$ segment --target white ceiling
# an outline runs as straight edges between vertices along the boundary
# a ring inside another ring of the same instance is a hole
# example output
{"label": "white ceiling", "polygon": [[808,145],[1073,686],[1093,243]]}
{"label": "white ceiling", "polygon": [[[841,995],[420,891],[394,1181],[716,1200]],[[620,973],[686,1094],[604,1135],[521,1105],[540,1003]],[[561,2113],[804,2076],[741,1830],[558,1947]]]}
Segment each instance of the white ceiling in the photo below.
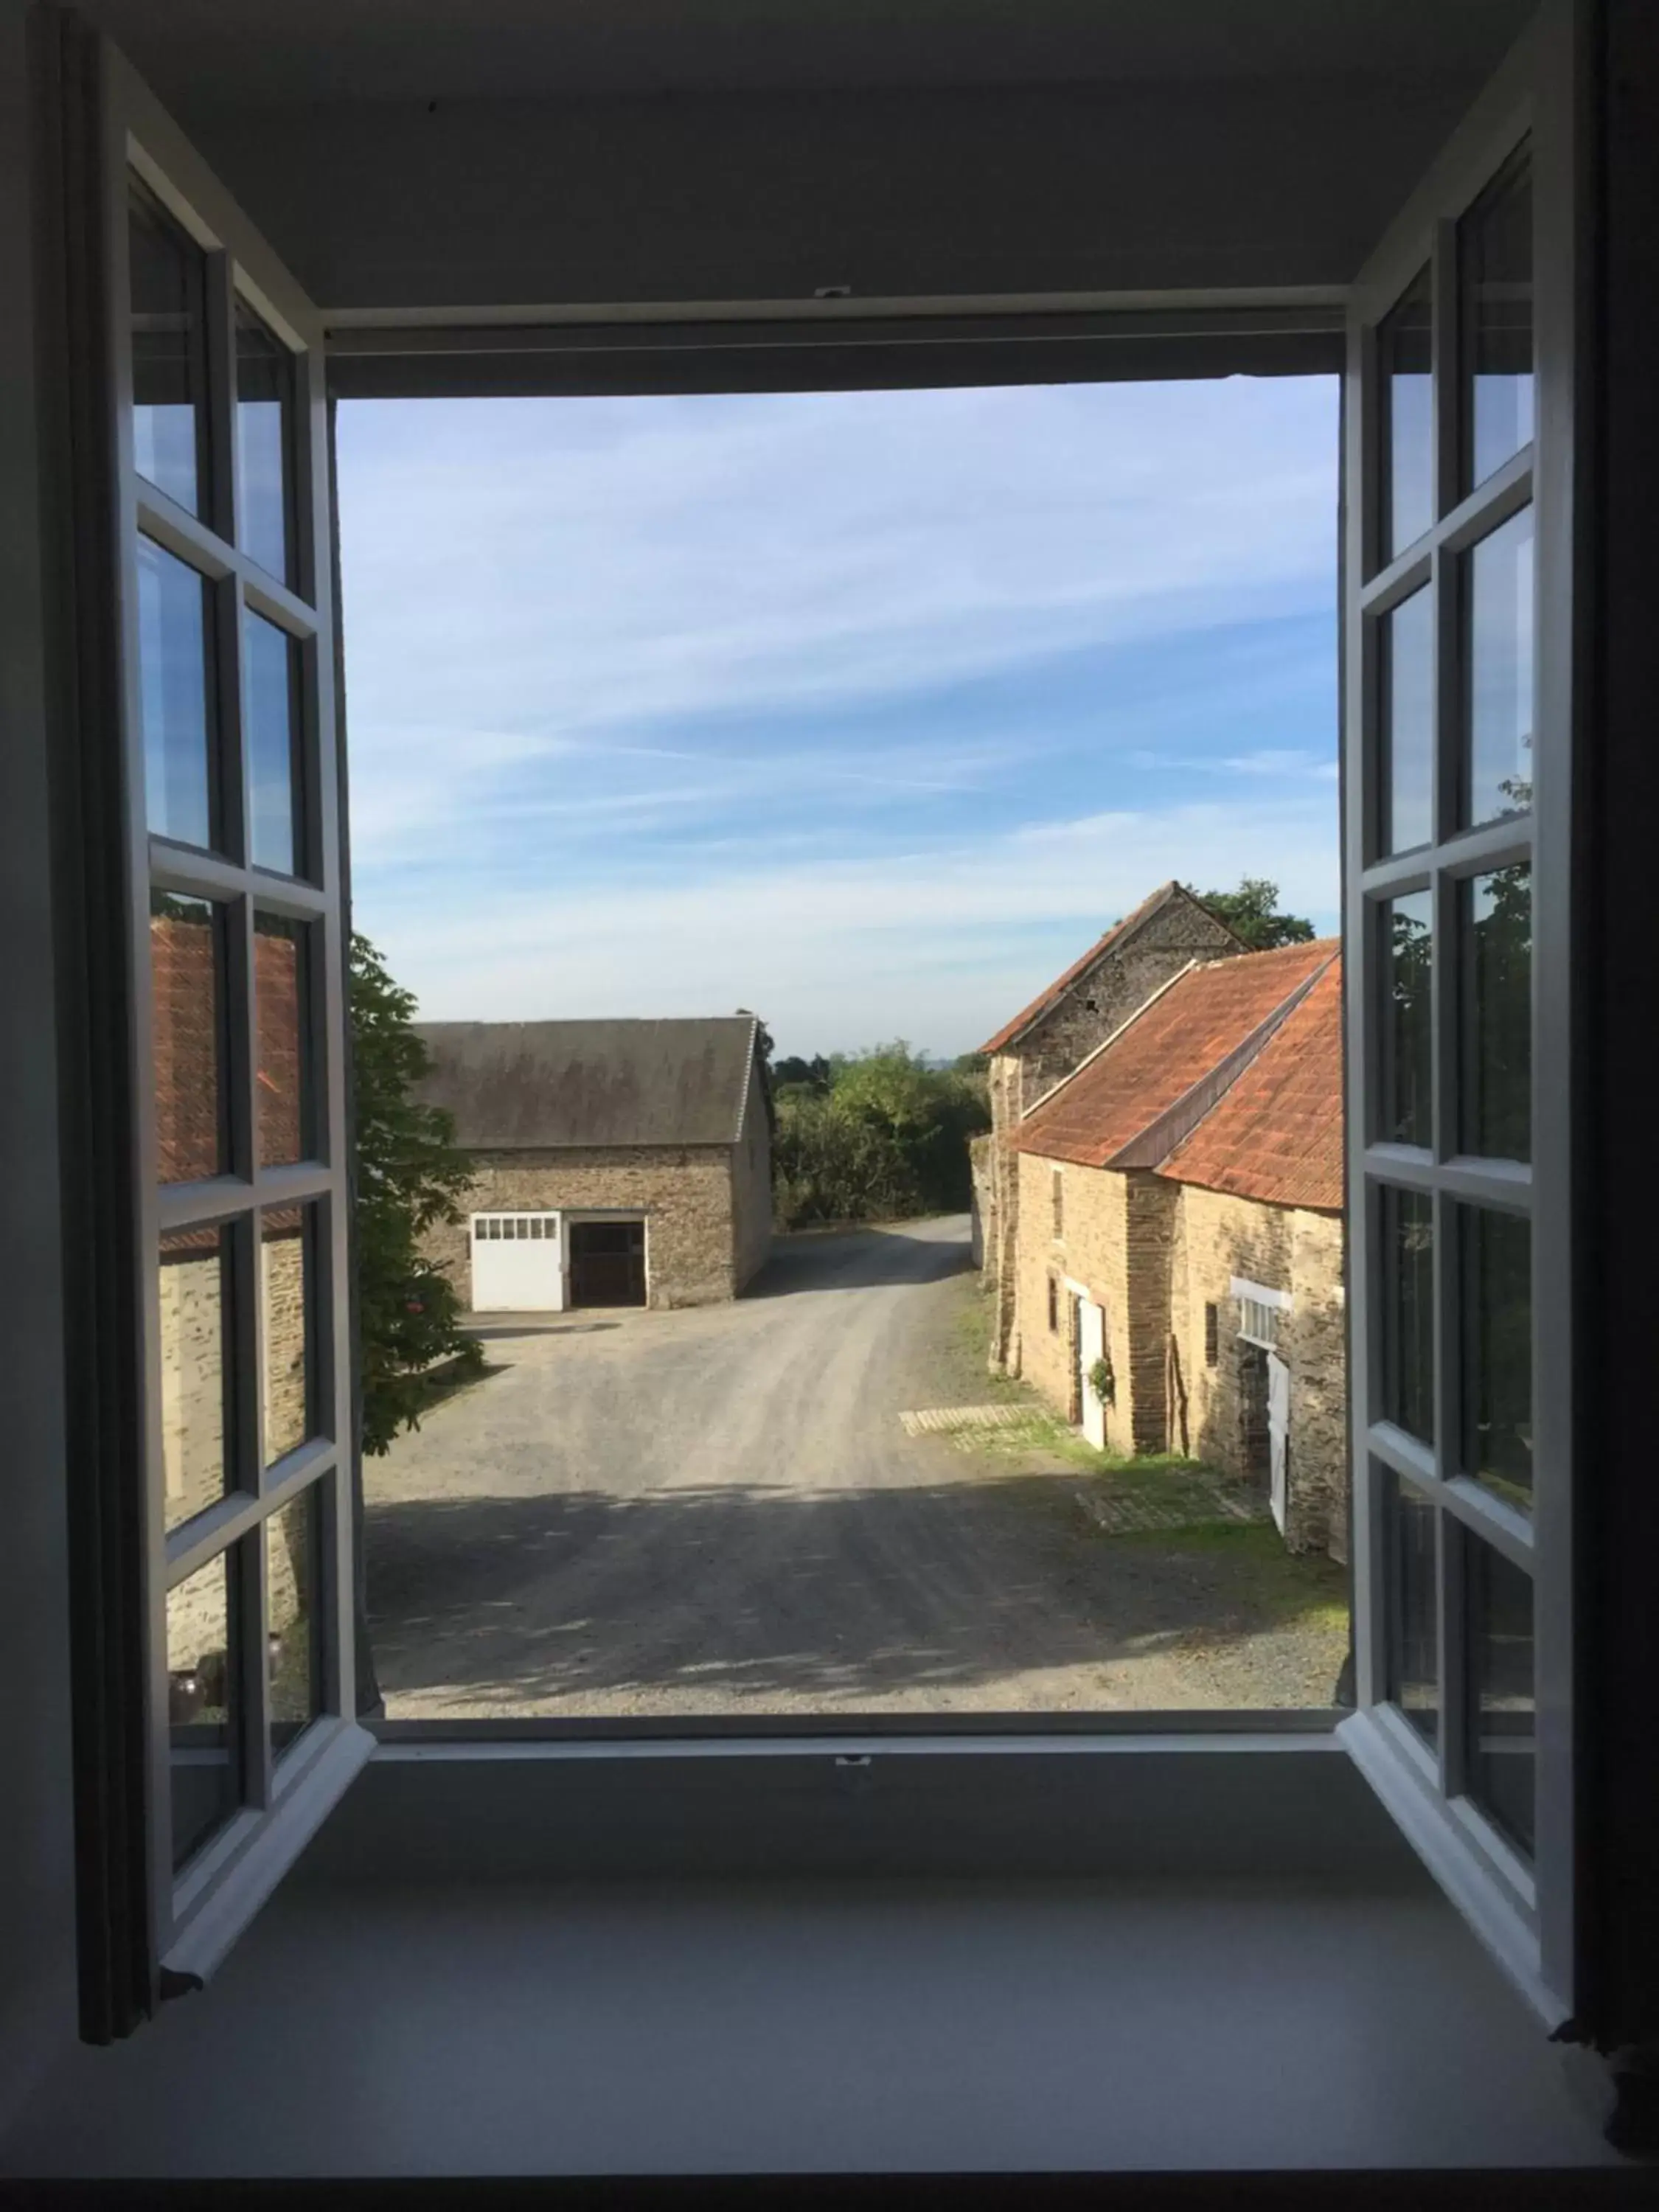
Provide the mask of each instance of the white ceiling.
{"label": "white ceiling", "polygon": [[82,0],[162,95],[184,110],[315,100],[622,95],[660,92],[1237,79],[1276,76],[1478,80],[1493,65],[1529,12],[1528,0]]}

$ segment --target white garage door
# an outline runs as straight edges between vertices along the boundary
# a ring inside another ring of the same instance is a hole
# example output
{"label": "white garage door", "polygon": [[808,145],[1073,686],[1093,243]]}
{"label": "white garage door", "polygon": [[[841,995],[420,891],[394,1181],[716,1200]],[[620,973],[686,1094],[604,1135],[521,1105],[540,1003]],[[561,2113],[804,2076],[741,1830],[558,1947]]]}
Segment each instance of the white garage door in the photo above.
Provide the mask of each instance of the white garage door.
{"label": "white garage door", "polygon": [[474,1311],[560,1310],[564,1304],[562,1249],[560,1215],[556,1212],[500,1212],[471,1216],[471,1304]]}

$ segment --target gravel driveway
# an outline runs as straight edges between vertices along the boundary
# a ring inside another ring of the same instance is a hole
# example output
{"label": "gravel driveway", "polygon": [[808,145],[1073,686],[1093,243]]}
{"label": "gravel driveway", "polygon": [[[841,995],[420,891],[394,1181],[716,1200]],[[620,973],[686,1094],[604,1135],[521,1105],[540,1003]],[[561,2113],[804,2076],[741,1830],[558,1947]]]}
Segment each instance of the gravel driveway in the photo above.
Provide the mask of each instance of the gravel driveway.
{"label": "gravel driveway", "polygon": [[903,1434],[899,1413],[987,1391],[963,1323],[977,1295],[963,1217],[849,1234],[780,1237],[769,1268],[736,1305],[672,1312],[530,1316],[480,1328],[495,1372],[445,1401],[368,1470],[366,1553],[374,1650],[389,1715],[406,1718],[796,1712],[850,1710],[990,1711],[1325,1703],[1341,1655],[1329,1637],[1228,1607],[1224,1567],[1103,1537],[1078,1509],[1076,1474],[976,1459],[940,1437]]}

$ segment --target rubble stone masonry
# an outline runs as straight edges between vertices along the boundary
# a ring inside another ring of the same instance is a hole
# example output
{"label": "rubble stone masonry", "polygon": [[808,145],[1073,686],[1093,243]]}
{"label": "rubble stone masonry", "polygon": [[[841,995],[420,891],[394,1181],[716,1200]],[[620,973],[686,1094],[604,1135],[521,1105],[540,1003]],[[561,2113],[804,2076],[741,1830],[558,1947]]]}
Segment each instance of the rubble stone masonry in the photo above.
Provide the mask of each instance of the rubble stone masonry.
{"label": "rubble stone masonry", "polygon": [[[1115,1376],[1115,1395],[1106,1410],[1106,1448],[1117,1453],[1156,1452],[1166,1449],[1164,1291],[1178,1193],[1152,1174],[1098,1170],[1018,1155],[1021,1218],[1050,1230],[1049,1235],[1029,1234],[1021,1242],[1016,1313],[1025,1376],[1071,1422],[1081,1418],[1066,1281],[1078,1284],[1105,1314],[1107,1356]],[[1053,1176],[1057,1165],[1061,1181],[1061,1230],[1052,1234]],[[1059,1281],[1056,1330],[1048,1327],[1049,1277]]]}
{"label": "rubble stone masonry", "polygon": [[[1172,1445],[1231,1474],[1246,1474],[1244,1371],[1231,1280],[1239,1278],[1289,1294],[1292,1305],[1279,1324],[1279,1351],[1291,1373],[1285,1541],[1291,1550],[1324,1550],[1340,1560],[1347,1557],[1347,1455],[1342,1224],[1339,1216],[1307,1210],[1277,1206],[1183,1184],[1180,1196],[1170,1267],[1170,1327],[1172,1346]],[[1206,1307],[1216,1307],[1216,1363],[1206,1364]]]}
{"label": "rubble stone masonry", "polygon": [[[646,1216],[647,1299],[657,1309],[727,1301],[741,1288],[732,1147],[712,1146],[577,1147],[471,1152],[474,1179],[459,1200],[463,1222],[435,1225],[423,1242],[428,1256],[451,1275],[465,1304],[471,1303],[468,1214],[475,1212],[617,1209]],[[751,1206],[743,1231],[746,1255],[751,1259],[759,1245]]]}
{"label": "rubble stone masonry", "polygon": [[985,1264],[992,1270],[994,1297],[991,1364],[1017,1374],[1023,1371],[1024,1340],[1018,1322],[1019,1175],[1012,1146],[1019,1119],[1192,961],[1230,957],[1245,950],[1228,929],[1191,898],[1175,894],[1136,927],[1123,942],[1107,945],[1009,1048],[991,1056],[988,1069],[992,1135],[983,1224]]}

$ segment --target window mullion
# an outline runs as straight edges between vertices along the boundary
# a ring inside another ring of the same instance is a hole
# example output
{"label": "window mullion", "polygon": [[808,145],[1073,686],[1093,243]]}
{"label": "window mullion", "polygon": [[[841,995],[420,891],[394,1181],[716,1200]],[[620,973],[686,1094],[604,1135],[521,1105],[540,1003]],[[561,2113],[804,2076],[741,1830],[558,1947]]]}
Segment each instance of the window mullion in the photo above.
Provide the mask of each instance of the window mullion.
{"label": "window mullion", "polygon": [[238,499],[234,383],[235,380],[234,302],[233,275],[228,254],[220,250],[205,256],[208,446],[210,453],[209,501],[204,520],[228,548],[235,544]]}
{"label": "window mullion", "polygon": [[1442,217],[1434,224],[1431,274],[1433,440],[1434,521],[1437,526],[1458,504],[1462,434],[1460,389],[1461,344],[1458,289],[1458,237],[1455,220]]}

